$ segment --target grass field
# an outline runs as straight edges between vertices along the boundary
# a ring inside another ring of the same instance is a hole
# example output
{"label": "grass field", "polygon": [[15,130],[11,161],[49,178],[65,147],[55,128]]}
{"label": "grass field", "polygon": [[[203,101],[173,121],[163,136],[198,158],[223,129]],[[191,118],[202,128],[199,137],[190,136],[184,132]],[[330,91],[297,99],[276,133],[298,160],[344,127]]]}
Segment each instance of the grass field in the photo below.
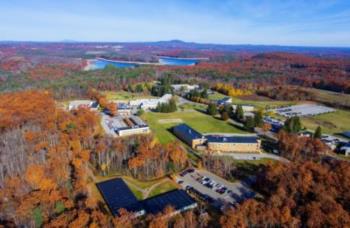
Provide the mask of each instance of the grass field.
{"label": "grass field", "polygon": [[[295,102],[288,101],[284,101],[266,100],[257,100],[243,99],[239,97],[232,97],[232,103],[235,104],[248,105],[252,105],[258,108],[264,108],[268,109],[276,107],[290,105],[295,104]],[[221,99],[227,96],[217,92],[213,92],[215,93],[209,95],[209,99],[212,100],[216,100]]]}
{"label": "grass field", "polygon": [[340,110],[335,111],[337,112],[328,113],[319,115],[312,117],[307,117],[301,118],[303,126],[304,126],[309,129],[316,130],[317,126],[321,126],[323,134],[324,133],[328,133],[330,134],[339,133],[350,130],[350,111]]}
{"label": "grass field", "polygon": [[175,183],[171,181],[167,181],[163,183],[162,183],[157,186],[149,193],[148,198],[164,193],[172,190],[177,189],[177,187]]}
{"label": "grass field", "polygon": [[[245,132],[224,121],[220,120],[196,110],[192,109],[186,109],[171,113],[161,113],[147,112],[142,116],[147,122],[160,143],[165,144],[174,141],[176,138],[169,130],[174,126],[178,124],[170,121],[172,123],[164,123],[164,120],[169,119],[171,120],[176,119],[181,119],[183,123],[187,124],[198,131],[202,133],[218,132],[223,133],[245,133]],[[158,120],[162,120],[161,122]]]}
{"label": "grass field", "polygon": [[314,100],[322,103],[331,104],[335,106],[337,106],[350,107],[350,94],[346,94],[340,93],[324,90],[317,89],[311,88],[303,88],[303,90],[307,91],[312,92],[314,99]]}
{"label": "grass field", "polygon": [[155,98],[150,95],[139,93],[133,93],[125,91],[102,91],[101,93],[106,96],[107,99],[110,100],[130,100],[144,98]]}

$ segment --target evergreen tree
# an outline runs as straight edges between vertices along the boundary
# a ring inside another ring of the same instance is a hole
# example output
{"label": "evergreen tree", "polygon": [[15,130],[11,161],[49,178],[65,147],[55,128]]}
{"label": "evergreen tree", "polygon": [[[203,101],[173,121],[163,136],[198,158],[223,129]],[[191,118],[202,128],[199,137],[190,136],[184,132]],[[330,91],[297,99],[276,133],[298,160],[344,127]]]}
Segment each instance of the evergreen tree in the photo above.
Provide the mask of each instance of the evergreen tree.
{"label": "evergreen tree", "polygon": [[318,126],[315,131],[314,134],[314,136],[312,137],[319,139],[320,139],[322,135],[322,131],[320,126]]}
{"label": "evergreen tree", "polygon": [[255,125],[258,127],[262,127],[264,122],[263,121],[263,114],[261,110],[260,110],[256,112],[254,116]]}
{"label": "evergreen tree", "polygon": [[254,118],[250,117],[247,117],[245,123],[245,125],[246,129],[251,130],[253,130],[255,126],[255,123]]}
{"label": "evergreen tree", "polygon": [[240,121],[242,121],[244,117],[244,112],[242,106],[243,105],[237,105],[236,107],[235,114],[235,118]]}
{"label": "evergreen tree", "polygon": [[285,121],[284,128],[287,132],[292,133],[298,133],[301,129],[301,125],[300,118],[298,116],[294,116],[294,117],[289,118]]}
{"label": "evergreen tree", "polygon": [[214,116],[217,114],[217,109],[216,104],[212,103],[211,103],[208,105],[207,112],[209,115]]}

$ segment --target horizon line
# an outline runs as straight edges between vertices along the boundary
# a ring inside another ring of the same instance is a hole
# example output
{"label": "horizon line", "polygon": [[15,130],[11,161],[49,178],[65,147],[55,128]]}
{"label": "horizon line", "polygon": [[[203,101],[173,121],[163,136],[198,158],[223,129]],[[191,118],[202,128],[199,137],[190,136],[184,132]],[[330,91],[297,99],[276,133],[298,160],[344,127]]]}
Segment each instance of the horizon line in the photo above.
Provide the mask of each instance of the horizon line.
{"label": "horizon line", "polygon": [[130,44],[135,43],[147,43],[170,42],[176,42],[188,44],[207,45],[230,46],[253,46],[278,47],[307,48],[321,48],[350,49],[350,45],[348,46],[336,46],[308,45],[286,44],[261,44],[243,43],[239,43],[231,44],[227,43],[205,42],[185,41],[180,39],[160,40],[148,41],[90,41],[74,40],[66,39],[64,40],[56,40],[52,41],[38,40],[0,40],[0,43],[73,43],[113,43],[122,43],[120,44],[126,43]]}

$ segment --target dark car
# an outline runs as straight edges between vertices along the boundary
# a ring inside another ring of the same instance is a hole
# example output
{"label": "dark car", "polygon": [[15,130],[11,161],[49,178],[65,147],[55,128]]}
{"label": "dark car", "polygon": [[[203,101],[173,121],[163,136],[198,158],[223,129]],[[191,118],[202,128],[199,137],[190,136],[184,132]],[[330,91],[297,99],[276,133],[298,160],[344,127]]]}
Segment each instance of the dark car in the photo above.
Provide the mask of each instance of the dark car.
{"label": "dark car", "polygon": [[190,169],[187,169],[188,174],[189,173],[193,173],[195,170],[192,168],[188,168]]}

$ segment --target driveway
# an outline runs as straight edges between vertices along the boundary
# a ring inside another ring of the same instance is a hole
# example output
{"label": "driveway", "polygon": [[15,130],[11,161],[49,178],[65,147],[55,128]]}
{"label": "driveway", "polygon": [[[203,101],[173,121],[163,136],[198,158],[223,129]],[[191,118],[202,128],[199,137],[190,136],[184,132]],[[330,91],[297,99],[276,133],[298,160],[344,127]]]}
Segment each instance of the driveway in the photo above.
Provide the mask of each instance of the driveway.
{"label": "driveway", "polygon": [[[221,206],[228,203],[235,204],[239,203],[246,199],[254,197],[256,194],[246,183],[242,181],[230,182],[206,170],[200,169],[196,169],[193,173],[188,173],[182,177],[180,175],[176,177],[176,182],[183,181],[182,183],[179,183],[184,190],[188,186],[193,187],[197,191],[212,198],[214,200],[213,205]],[[226,193],[221,194],[216,191],[216,186],[212,189],[207,187],[195,179],[203,177],[203,176],[209,178],[217,184],[224,185],[227,189]]]}

